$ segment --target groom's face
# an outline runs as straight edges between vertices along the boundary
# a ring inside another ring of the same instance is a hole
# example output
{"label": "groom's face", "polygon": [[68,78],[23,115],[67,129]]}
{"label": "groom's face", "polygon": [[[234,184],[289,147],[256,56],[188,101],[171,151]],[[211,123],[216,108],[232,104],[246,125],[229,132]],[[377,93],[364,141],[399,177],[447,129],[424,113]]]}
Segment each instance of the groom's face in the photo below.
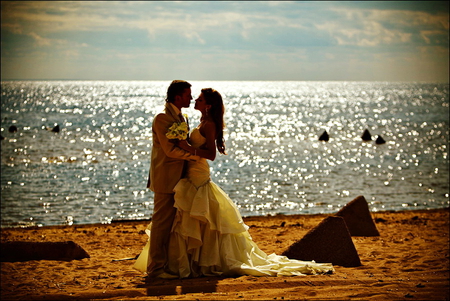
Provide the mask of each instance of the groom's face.
{"label": "groom's face", "polygon": [[190,103],[192,99],[191,88],[186,88],[183,93],[180,97],[179,100],[180,100],[180,104],[182,108],[186,108],[190,106]]}

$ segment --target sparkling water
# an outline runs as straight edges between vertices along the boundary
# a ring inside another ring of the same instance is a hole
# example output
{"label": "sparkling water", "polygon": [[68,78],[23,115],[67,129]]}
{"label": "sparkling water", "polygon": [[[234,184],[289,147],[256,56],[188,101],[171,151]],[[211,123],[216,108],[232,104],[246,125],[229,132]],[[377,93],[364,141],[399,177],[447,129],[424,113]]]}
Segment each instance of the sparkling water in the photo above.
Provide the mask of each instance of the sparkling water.
{"label": "sparkling water", "polygon": [[[371,211],[449,208],[449,85],[441,83],[347,82],[226,81],[206,82],[192,81],[192,90],[194,99],[205,86],[215,88],[222,94],[225,105],[227,155],[218,155],[215,161],[210,163],[212,180],[222,187],[238,205],[243,216],[257,215],[334,213],[358,195],[366,197]],[[108,223],[114,220],[150,219],[153,207],[153,193],[146,188],[151,152],[151,126],[154,115],[162,110],[169,81],[10,81],[1,83],[1,226]],[[189,117],[191,128],[198,124],[200,113],[194,110],[192,102],[190,109],[182,109]],[[372,134],[372,140],[364,141],[360,138],[366,128]],[[330,141],[319,141],[319,137],[326,130]],[[387,143],[376,144],[376,137],[382,137]]]}

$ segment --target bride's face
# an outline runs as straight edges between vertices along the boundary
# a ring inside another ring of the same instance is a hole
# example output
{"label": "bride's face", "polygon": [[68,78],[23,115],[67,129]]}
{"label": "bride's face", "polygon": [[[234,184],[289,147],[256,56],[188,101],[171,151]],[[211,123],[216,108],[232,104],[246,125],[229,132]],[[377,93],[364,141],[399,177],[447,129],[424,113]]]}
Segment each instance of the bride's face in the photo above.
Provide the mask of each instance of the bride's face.
{"label": "bride's face", "polygon": [[203,113],[205,113],[207,109],[208,109],[212,106],[207,104],[206,105],[206,101],[202,92],[199,97],[195,100],[195,104],[194,108],[197,110],[198,110]]}

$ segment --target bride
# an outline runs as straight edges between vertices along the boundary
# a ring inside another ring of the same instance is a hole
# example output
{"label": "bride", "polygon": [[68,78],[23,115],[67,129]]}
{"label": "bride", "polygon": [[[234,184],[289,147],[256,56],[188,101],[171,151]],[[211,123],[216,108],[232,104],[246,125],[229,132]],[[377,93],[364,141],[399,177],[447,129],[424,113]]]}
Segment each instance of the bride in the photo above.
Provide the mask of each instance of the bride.
{"label": "bride", "polygon": [[[225,145],[223,136],[224,124],[224,106],[220,93],[213,89],[208,88],[202,89],[200,95],[195,101],[195,109],[199,110],[202,114],[199,126],[190,133],[190,144],[183,140],[179,141],[178,146],[191,153],[203,158],[198,162],[188,162],[186,178],[181,179],[174,188],[176,215],[171,231],[168,255],[169,261],[167,269],[169,273],[180,278],[221,275],[288,276],[334,272],[332,264],[295,260],[274,254],[268,255],[261,250],[253,241],[236,206],[226,193],[211,180],[209,167],[207,159],[213,161],[216,156],[216,148],[221,154],[225,154]],[[143,273],[147,273],[147,266],[152,262],[149,253],[149,240],[137,260],[133,267]],[[150,225],[146,231],[150,237]]]}

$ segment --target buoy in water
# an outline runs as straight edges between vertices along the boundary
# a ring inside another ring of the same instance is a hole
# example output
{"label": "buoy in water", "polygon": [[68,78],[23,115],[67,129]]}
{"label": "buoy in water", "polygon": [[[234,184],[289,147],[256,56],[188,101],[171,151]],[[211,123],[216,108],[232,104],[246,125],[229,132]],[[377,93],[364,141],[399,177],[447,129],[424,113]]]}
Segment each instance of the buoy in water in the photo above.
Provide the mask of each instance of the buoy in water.
{"label": "buoy in water", "polygon": [[368,141],[372,140],[372,138],[370,132],[366,129],[365,129],[361,137],[363,141]]}
{"label": "buoy in water", "polygon": [[326,130],[325,130],[319,138],[319,141],[327,141],[325,142],[329,141],[329,135]]}
{"label": "buoy in water", "polygon": [[382,144],[386,143],[386,142],[379,134],[375,142],[377,144]]}

